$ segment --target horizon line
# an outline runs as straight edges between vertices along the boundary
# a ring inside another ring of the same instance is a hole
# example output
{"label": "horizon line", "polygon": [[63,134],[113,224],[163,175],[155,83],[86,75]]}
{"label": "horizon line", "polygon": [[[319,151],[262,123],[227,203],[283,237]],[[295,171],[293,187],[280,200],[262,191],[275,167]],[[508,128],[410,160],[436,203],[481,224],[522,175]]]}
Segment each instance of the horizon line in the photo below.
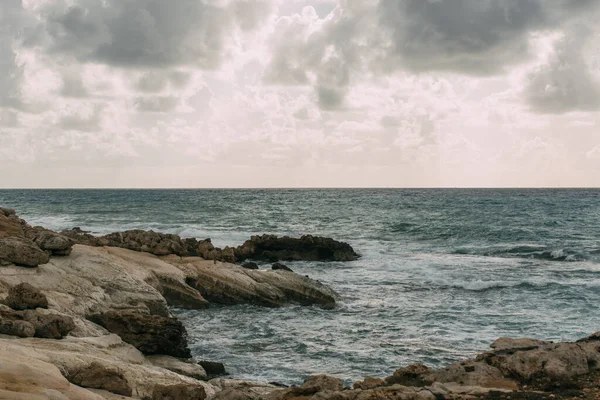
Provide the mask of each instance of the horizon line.
{"label": "horizon line", "polygon": [[600,189],[600,186],[503,186],[476,186],[472,187],[468,186],[463,186],[399,187],[395,186],[385,187],[310,187],[305,187],[138,187],[40,187],[16,187],[0,188],[0,191],[17,190],[320,190],[386,190],[392,189],[403,190],[450,190],[454,189],[477,190],[499,190],[503,189],[512,190],[520,189],[537,190],[579,189]]}

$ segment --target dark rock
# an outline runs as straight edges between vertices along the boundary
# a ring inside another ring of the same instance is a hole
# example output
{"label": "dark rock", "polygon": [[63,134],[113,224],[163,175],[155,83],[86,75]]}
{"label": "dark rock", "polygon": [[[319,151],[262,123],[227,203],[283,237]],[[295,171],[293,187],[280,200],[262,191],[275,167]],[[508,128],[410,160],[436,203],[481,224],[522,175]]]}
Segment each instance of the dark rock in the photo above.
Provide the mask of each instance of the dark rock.
{"label": "dark rock", "polygon": [[9,291],[8,296],[4,302],[8,306],[16,310],[22,310],[40,308],[48,308],[48,301],[45,295],[39,291],[40,290],[27,283],[22,283],[13,287]]}
{"label": "dark rock", "polygon": [[273,269],[271,270],[283,270],[291,272],[293,272],[293,270],[285,265],[286,264],[278,263],[274,263],[271,268]]}
{"label": "dark rock", "polygon": [[107,366],[94,362],[83,368],[73,371],[69,371],[66,375],[67,380],[73,384],[86,388],[105,390],[112,393],[125,396],[132,396],[133,390],[122,373],[117,367]]}
{"label": "dark rock", "polygon": [[0,316],[0,334],[15,336],[23,338],[28,337],[33,337],[35,334],[35,330],[34,326],[30,323],[26,321],[20,320],[10,320]]}
{"label": "dark rock", "polygon": [[258,270],[259,268],[258,264],[254,262],[246,262],[240,265],[246,269],[254,270]]}
{"label": "dark rock", "polygon": [[204,388],[201,386],[194,386],[187,384],[179,384],[175,385],[156,385],[153,392],[152,400],[203,400],[207,397]]}
{"label": "dark rock", "polygon": [[203,367],[209,377],[216,377],[221,376],[228,375],[226,371],[223,363],[210,361],[201,360],[197,363]]}
{"label": "dark rock", "polygon": [[138,312],[127,310],[122,311],[109,311],[105,313],[89,316],[88,319],[102,326],[112,333],[119,335],[123,340],[137,348],[142,352],[146,354],[160,354],[169,355],[180,358],[190,358],[191,354],[187,344],[187,333],[181,322],[175,318],[143,314]]}
{"label": "dark rock", "polygon": [[4,260],[17,265],[29,267],[35,267],[41,264],[46,264],[49,260],[49,255],[45,252],[31,240],[23,237],[5,237],[0,239],[0,260]]}
{"label": "dark rock", "polygon": [[35,330],[35,337],[53,339],[61,339],[66,336],[75,328],[75,325],[72,318],[68,316],[51,313],[43,313],[38,310],[27,310],[23,312],[24,318],[34,326]]}
{"label": "dark rock", "polygon": [[[33,336],[41,338],[57,339],[61,339],[74,329],[75,325],[71,317],[53,313],[54,312],[39,309],[35,310],[16,311],[4,308],[0,308],[0,326],[5,327],[0,329],[6,334],[23,337],[29,337]],[[30,330],[33,329],[33,334]]]}
{"label": "dark rock", "polygon": [[261,236],[253,236],[242,245],[235,249],[235,254],[237,259],[260,259],[274,261],[284,260],[291,261],[295,260],[318,261],[350,261],[358,259],[359,256],[349,244],[337,241],[329,238],[306,235],[299,238],[283,237],[279,237],[272,235],[263,235]]}

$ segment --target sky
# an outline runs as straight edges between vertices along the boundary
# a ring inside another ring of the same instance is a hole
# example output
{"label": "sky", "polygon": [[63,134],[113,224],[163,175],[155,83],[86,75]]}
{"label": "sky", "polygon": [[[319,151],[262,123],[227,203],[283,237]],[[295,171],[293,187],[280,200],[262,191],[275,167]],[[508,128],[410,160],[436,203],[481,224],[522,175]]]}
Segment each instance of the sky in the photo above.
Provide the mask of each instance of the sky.
{"label": "sky", "polygon": [[600,0],[100,0],[0,0],[0,188],[344,187],[600,187],[600,33]]}

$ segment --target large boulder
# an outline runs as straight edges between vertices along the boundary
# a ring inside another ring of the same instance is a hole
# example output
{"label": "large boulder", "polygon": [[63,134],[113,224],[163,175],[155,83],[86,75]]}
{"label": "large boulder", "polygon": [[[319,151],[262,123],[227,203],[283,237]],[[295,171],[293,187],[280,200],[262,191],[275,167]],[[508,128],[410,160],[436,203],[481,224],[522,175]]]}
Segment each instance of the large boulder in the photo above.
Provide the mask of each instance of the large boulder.
{"label": "large boulder", "polygon": [[41,264],[46,264],[49,260],[49,255],[45,252],[31,240],[23,237],[5,237],[0,239],[0,261],[4,261],[22,266],[31,267],[35,267]]}
{"label": "large boulder", "polygon": [[49,251],[52,255],[61,256],[65,256],[70,254],[75,241],[69,237],[41,228],[34,228],[27,233],[27,236],[35,242],[42,250]]}
{"label": "large boulder", "polygon": [[235,254],[238,260],[249,259],[259,259],[271,261],[278,261],[282,260],[289,261],[301,260],[312,261],[353,261],[360,257],[349,244],[328,238],[308,235],[303,236],[300,238],[282,237],[278,237],[274,235],[263,235],[261,236],[254,236],[236,249]]}
{"label": "large boulder", "polygon": [[182,360],[171,356],[161,355],[153,355],[146,358],[155,366],[163,368],[179,374],[200,380],[208,380],[208,374],[203,367],[204,366],[186,360]]}
{"label": "large boulder", "polygon": [[131,396],[133,391],[131,386],[127,381],[123,374],[117,367],[104,365],[98,362],[93,362],[80,369],[76,369],[68,372],[66,377],[69,382],[82,387],[94,389],[100,389],[123,396]]}
{"label": "large boulder", "polygon": [[39,291],[40,290],[27,283],[22,283],[15,286],[10,289],[7,297],[4,302],[8,306],[15,310],[21,310],[41,308],[48,308],[48,301],[45,295]]}
{"label": "large boulder", "polygon": [[149,315],[133,311],[126,310],[122,311],[109,311],[104,313],[88,316],[91,321],[100,325],[109,331],[118,335],[126,342],[136,347],[144,354],[162,354],[180,358],[190,358],[191,354],[187,344],[187,333],[181,322],[175,318],[155,315]]}
{"label": "large boulder", "polygon": [[5,334],[22,337],[29,337],[34,336],[39,338],[56,339],[61,339],[66,336],[75,328],[75,323],[71,317],[64,315],[58,314],[52,311],[39,309],[35,310],[16,311],[5,308],[0,308],[0,330]]}

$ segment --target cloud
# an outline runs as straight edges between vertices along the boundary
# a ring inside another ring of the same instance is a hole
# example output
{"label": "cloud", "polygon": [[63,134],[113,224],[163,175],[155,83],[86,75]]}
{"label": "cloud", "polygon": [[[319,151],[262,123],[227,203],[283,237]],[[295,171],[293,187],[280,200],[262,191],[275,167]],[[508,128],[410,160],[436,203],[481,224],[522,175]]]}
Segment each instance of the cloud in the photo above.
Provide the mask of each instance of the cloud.
{"label": "cloud", "polygon": [[310,85],[314,87],[318,104],[324,109],[342,108],[349,87],[359,80],[381,77],[400,71],[407,71],[412,73],[447,72],[471,76],[487,76],[503,73],[507,67],[513,66],[533,57],[530,41],[532,33],[559,30],[574,18],[586,18],[599,2],[592,0],[391,0],[368,0],[359,2],[340,0],[336,9],[325,18],[319,18],[312,7],[305,8],[301,15],[282,18],[276,27],[271,47],[273,55],[265,76],[266,83],[285,85]]}
{"label": "cloud", "polygon": [[590,68],[583,55],[585,46],[592,34],[590,30],[582,27],[578,28],[568,33],[556,43],[554,52],[548,61],[534,70],[529,77],[528,85],[525,92],[528,100],[533,110],[542,113],[563,113],[573,111],[600,110],[600,79]]}
{"label": "cloud", "polygon": [[256,0],[216,1],[181,0],[174,2],[159,0],[76,0],[72,2],[61,1],[51,2],[40,7],[41,22],[28,37],[25,43],[30,46],[40,48],[47,53],[72,56],[81,62],[99,63],[126,68],[159,68],[189,65],[205,69],[213,69],[220,66],[225,55],[232,32],[238,29],[245,31],[253,29],[270,14],[269,2]]}

